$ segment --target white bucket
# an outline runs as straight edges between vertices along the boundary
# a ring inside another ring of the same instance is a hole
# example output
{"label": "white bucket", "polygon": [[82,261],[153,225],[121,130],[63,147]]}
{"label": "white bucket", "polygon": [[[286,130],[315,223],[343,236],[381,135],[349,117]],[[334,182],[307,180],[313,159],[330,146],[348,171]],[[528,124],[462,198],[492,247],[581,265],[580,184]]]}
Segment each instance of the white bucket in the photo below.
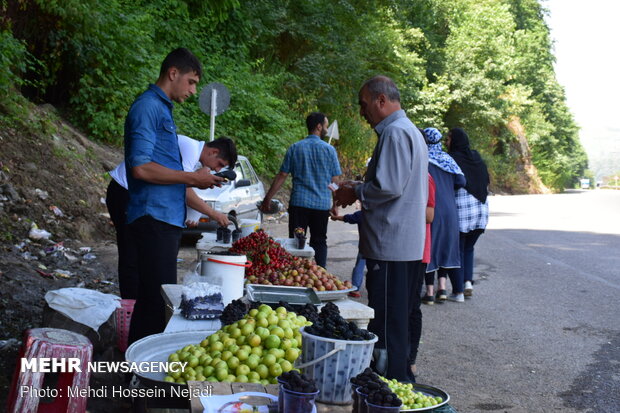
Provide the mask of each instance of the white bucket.
{"label": "white bucket", "polygon": [[350,379],[360,373],[370,365],[374,344],[379,339],[376,335],[372,340],[362,341],[355,341],[331,339],[310,334],[304,331],[305,327],[300,329],[302,336],[302,353],[295,366],[301,369],[304,374],[315,380],[317,386],[320,391],[315,400],[330,404],[347,404],[352,403]]}
{"label": "white bucket", "polygon": [[239,223],[239,227],[241,230],[241,237],[245,237],[249,235],[259,229],[261,223],[259,220],[253,219],[241,219]]}
{"label": "white bucket", "polygon": [[247,260],[246,255],[219,255],[211,253],[206,253],[201,255],[201,275],[205,277],[207,283],[221,286],[223,302],[225,306],[234,300],[242,297],[243,293],[245,269],[251,265]]}

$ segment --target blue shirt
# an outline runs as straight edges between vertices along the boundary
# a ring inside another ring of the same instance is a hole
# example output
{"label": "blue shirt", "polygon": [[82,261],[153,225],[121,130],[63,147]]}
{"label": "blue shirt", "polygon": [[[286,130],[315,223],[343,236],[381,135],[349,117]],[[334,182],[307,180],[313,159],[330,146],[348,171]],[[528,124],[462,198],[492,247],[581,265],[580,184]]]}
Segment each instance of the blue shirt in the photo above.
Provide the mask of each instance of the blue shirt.
{"label": "blue shirt", "polygon": [[279,171],[292,174],[293,186],[290,199],[290,205],[319,210],[329,210],[332,205],[331,190],[327,187],[332,182],[332,177],[340,175],[341,171],[335,148],[315,135],[309,135],[304,139],[291,145],[288,149],[281,167]]}
{"label": "blue shirt", "polygon": [[127,224],[147,214],[157,220],[165,222],[178,227],[184,227],[185,215],[185,194],[186,186],[182,184],[170,184],[164,185],[147,182],[143,180],[135,179],[129,171],[134,167],[153,162],[174,170],[183,170],[175,124],[172,115],[173,103],[158,86],[151,84],[147,90],[135,100],[130,109],[125,122],[125,162],[127,173],[128,188],[130,197],[127,209]]}

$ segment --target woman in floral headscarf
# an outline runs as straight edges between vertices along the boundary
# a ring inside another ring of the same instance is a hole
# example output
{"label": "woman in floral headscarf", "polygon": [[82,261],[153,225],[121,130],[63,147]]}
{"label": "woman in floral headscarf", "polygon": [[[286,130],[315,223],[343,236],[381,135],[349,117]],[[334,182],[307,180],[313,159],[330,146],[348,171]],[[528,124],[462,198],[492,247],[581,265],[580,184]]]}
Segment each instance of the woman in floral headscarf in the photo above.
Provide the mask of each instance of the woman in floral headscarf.
{"label": "woman in floral headscarf", "polygon": [[[421,301],[426,304],[432,304],[436,297],[437,302],[442,302],[447,299],[458,302],[464,302],[464,281],[459,276],[460,261],[459,240],[459,224],[455,199],[455,190],[465,186],[466,182],[463,172],[451,156],[442,150],[441,142],[442,134],[435,128],[425,128],[425,134],[428,147],[429,165],[429,172],[435,182],[436,190],[436,200],[434,220],[431,225],[431,260],[427,267],[426,285],[427,291],[426,295]],[[437,271],[438,283],[438,290],[435,298],[433,295],[434,278],[434,271]],[[452,294],[448,296],[446,290],[446,276],[450,277],[452,288]]]}

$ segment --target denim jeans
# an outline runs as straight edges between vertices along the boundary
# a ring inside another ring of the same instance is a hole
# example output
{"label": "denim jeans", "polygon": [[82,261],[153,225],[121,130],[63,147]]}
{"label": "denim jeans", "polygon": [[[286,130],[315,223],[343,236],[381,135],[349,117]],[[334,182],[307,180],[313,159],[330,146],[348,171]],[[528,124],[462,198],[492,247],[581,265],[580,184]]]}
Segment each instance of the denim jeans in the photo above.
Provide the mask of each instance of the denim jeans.
{"label": "denim jeans", "polygon": [[462,274],[462,278],[464,282],[468,281],[473,282],[474,251],[474,247],[479,237],[485,230],[480,229],[476,229],[467,233],[460,233],[460,242],[459,244],[461,260],[461,267],[459,270]]}
{"label": "denim jeans", "polygon": [[358,252],[355,265],[352,274],[352,284],[360,290],[363,280],[364,274],[364,270],[366,265],[366,261],[360,253]]}

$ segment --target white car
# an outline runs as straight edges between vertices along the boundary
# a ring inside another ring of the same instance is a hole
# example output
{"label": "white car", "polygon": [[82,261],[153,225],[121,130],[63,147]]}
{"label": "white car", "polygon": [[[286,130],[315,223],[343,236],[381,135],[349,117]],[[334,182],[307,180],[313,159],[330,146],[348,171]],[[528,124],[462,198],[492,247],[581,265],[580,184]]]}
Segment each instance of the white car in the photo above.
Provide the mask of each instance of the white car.
{"label": "white car", "polygon": [[[265,189],[247,158],[239,155],[234,170],[237,176],[234,182],[230,181],[223,184],[220,188],[206,189],[202,190],[194,187],[194,190],[199,197],[217,211],[233,215],[238,219],[256,219],[262,222],[262,215],[257,206],[257,202],[262,201],[265,195]],[[187,220],[199,222],[199,229],[204,229],[205,226],[214,228],[218,225],[209,219],[209,217],[198,212],[188,207]]]}

